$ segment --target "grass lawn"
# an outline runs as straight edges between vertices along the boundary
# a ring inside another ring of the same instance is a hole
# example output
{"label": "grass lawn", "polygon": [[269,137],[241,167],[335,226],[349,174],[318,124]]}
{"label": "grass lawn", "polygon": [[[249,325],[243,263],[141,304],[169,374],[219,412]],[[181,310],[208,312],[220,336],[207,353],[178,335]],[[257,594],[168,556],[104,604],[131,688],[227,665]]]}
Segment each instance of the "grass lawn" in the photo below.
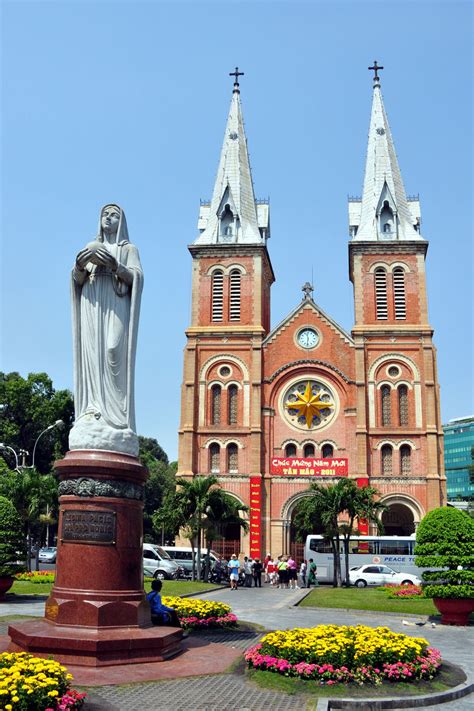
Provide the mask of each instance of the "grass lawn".
{"label": "grass lawn", "polygon": [[[219,586],[207,583],[186,581],[164,581],[162,590],[162,594],[179,596],[187,594],[211,590],[219,588]],[[7,596],[8,602],[8,596],[12,593],[18,595],[45,596],[49,595],[52,587],[52,583],[33,583],[26,581],[15,581]],[[145,591],[149,592],[151,588],[151,581],[145,580]]]}
{"label": "grass lawn", "polygon": [[[285,693],[291,695],[306,695],[326,697],[337,697],[344,698],[397,696],[399,697],[434,693],[443,691],[462,682],[465,677],[442,668],[433,680],[417,681],[411,683],[399,682],[395,683],[385,682],[380,685],[370,685],[358,686],[354,684],[336,684],[328,686],[320,686],[312,680],[304,680],[296,678],[287,677],[274,672],[251,669],[246,671],[246,675],[249,680],[264,688]],[[298,706],[295,699],[295,708]]]}
{"label": "grass lawn", "polygon": [[388,612],[395,612],[418,615],[439,615],[431,599],[422,598],[404,599],[390,599],[387,594],[376,588],[372,589],[366,588],[335,588],[328,586],[320,586],[311,592],[299,605],[306,607],[338,608]]}

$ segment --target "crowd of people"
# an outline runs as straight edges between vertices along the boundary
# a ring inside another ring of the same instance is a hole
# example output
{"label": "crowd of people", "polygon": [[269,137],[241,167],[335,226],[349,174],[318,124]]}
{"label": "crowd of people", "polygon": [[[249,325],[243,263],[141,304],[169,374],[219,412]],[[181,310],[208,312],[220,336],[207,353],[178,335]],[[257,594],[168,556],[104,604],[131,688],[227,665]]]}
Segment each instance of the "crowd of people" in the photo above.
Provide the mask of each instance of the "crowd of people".
{"label": "crowd of people", "polygon": [[258,558],[253,559],[247,556],[240,559],[233,553],[228,561],[223,557],[217,560],[213,570],[216,582],[220,583],[229,580],[231,590],[236,590],[238,586],[251,587],[262,587],[262,575],[264,583],[277,588],[294,590],[305,587],[317,586],[317,566],[312,558],[300,562],[299,566],[292,556],[281,555],[274,559],[269,552],[263,561]]}

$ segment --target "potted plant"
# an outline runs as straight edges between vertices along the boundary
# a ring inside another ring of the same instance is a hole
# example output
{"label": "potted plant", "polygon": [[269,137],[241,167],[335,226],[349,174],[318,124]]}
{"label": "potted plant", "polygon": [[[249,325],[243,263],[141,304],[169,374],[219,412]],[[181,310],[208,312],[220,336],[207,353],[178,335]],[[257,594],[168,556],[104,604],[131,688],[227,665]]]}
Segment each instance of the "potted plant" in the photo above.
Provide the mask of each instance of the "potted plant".
{"label": "potted plant", "polygon": [[468,625],[470,613],[474,611],[474,520],[466,513],[452,507],[442,507],[431,511],[423,518],[416,532],[415,565],[432,569],[422,572],[425,596],[433,598],[434,603],[442,615],[441,620],[442,624]]}
{"label": "potted plant", "polygon": [[24,538],[21,519],[17,511],[11,501],[4,497],[0,496],[0,600],[4,599],[6,593],[10,588],[14,581],[13,576],[24,568],[24,564],[19,562],[25,558],[26,550],[26,544]]}

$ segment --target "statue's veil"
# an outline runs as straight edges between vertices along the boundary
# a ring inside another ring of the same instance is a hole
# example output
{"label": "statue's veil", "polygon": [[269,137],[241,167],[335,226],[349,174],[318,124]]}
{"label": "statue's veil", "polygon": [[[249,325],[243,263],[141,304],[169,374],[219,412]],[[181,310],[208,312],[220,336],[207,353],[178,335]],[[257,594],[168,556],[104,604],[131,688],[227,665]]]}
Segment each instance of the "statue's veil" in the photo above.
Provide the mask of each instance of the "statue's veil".
{"label": "statue's veil", "polygon": [[121,207],[113,203],[107,203],[101,208],[99,216],[99,221],[97,235],[97,240],[104,243],[104,236],[102,226],[102,219],[104,210],[108,207],[113,207],[120,213],[120,219],[116,235],[116,244],[121,245],[129,242],[128,228],[125,214]]}

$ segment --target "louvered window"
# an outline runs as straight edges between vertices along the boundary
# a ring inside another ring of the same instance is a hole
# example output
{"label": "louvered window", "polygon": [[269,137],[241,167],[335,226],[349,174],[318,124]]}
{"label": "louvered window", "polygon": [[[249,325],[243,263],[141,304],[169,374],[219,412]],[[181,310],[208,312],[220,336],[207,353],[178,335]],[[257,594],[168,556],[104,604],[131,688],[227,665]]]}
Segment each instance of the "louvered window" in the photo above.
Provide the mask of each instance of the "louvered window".
{"label": "louvered window", "polygon": [[387,275],[385,269],[380,267],[375,270],[375,289],[376,311],[376,318],[379,320],[386,320],[388,317],[387,290]]}
{"label": "louvered window", "polygon": [[381,401],[382,423],[383,426],[387,426],[391,425],[391,388],[387,385],[383,385],[381,389]]}
{"label": "louvered window", "polygon": [[223,320],[223,297],[224,275],[222,271],[218,270],[213,273],[212,278],[212,321],[218,322]]}
{"label": "louvered window", "polygon": [[294,444],[287,444],[285,450],[285,456],[288,457],[296,457],[296,445]]}
{"label": "louvered window", "polygon": [[383,445],[381,451],[382,473],[384,475],[392,475],[392,467],[393,451],[391,445]]}
{"label": "louvered window", "polygon": [[406,385],[401,385],[398,389],[399,413],[399,422],[400,426],[404,426],[408,425],[408,389]]}
{"label": "louvered window", "polygon": [[230,292],[229,315],[229,321],[240,321],[241,303],[241,273],[237,270],[232,270],[230,273]]}
{"label": "louvered window", "polygon": [[402,445],[400,448],[400,474],[405,477],[411,473],[411,449],[409,445]]}
{"label": "louvered window", "polygon": [[332,445],[330,444],[324,444],[322,448],[321,453],[323,458],[325,459],[333,457],[333,454],[334,450]]}
{"label": "louvered window", "polygon": [[238,406],[238,387],[235,385],[230,385],[228,389],[228,421],[231,426],[237,424]]}
{"label": "louvered window", "polygon": [[211,391],[211,420],[212,424],[216,425],[220,424],[221,420],[221,385],[213,385]]}
{"label": "louvered window", "polygon": [[228,473],[238,473],[238,446],[234,443],[228,445],[227,450],[227,457]]}
{"label": "louvered window", "polygon": [[211,473],[215,474],[220,472],[220,447],[218,443],[214,443],[209,446],[210,467]]}
{"label": "louvered window", "polygon": [[315,448],[314,444],[305,444],[303,452],[303,456],[306,458],[310,458],[315,456]]}
{"label": "louvered window", "polygon": [[402,267],[396,267],[393,271],[393,281],[394,303],[394,307],[395,319],[400,320],[406,319],[406,307],[405,284],[405,273]]}

